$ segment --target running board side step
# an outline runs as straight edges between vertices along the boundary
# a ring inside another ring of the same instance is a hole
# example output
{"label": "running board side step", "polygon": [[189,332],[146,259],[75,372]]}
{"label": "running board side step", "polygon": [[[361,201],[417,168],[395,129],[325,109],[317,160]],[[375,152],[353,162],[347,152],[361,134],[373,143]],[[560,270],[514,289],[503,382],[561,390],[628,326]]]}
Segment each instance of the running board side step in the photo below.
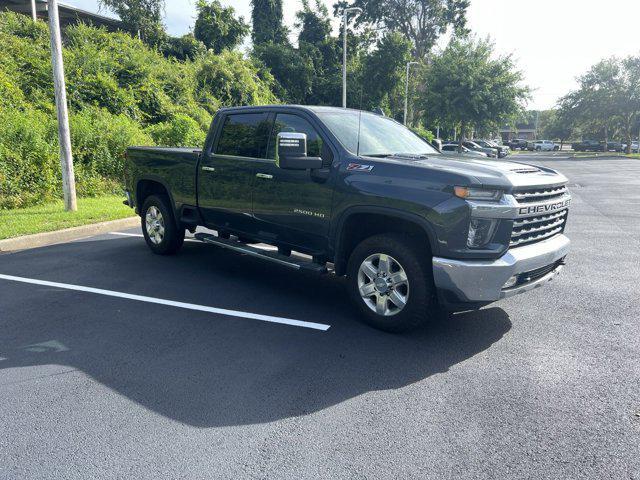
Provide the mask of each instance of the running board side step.
{"label": "running board side step", "polygon": [[311,262],[298,260],[292,257],[282,255],[276,252],[263,250],[232,240],[225,239],[206,233],[196,233],[193,237],[205,243],[214,245],[251,256],[282,265],[289,268],[319,274],[324,274],[328,272],[326,266]]}

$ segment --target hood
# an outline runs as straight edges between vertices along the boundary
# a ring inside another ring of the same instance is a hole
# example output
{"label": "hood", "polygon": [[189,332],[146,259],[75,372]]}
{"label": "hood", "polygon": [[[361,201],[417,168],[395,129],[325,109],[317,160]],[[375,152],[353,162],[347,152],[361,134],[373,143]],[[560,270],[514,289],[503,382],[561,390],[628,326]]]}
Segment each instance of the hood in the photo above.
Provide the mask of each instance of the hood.
{"label": "hood", "polygon": [[560,184],[568,181],[565,176],[550,168],[517,162],[478,157],[441,155],[435,154],[417,158],[397,156],[385,160],[413,166],[417,168],[444,171],[468,178],[469,185],[489,187],[497,187],[505,189],[516,187],[537,186]]}

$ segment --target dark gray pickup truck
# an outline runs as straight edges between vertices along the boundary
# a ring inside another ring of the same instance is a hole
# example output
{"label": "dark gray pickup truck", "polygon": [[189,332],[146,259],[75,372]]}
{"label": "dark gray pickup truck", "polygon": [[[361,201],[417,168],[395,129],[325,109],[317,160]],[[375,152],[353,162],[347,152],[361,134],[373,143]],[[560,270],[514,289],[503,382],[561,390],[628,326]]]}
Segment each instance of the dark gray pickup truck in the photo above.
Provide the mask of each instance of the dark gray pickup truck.
{"label": "dark gray pickup truck", "polygon": [[[565,177],[552,169],[513,162],[445,156],[396,121],[370,113],[329,107],[269,106],[220,109],[213,121],[202,149],[133,147],[127,150],[126,187],[127,202],[141,216],[143,233],[150,249],[157,254],[174,254],[184,241],[185,229],[194,232],[199,225],[217,233],[198,232],[195,236],[202,241],[303,271],[347,276],[348,291],[363,319],[373,326],[389,331],[401,331],[420,325],[440,309],[467,311],[545,284],[561,271],[571,242],[564,234],[570,200]],[[256,248],[255,242],[277,246],[278,252]]]}

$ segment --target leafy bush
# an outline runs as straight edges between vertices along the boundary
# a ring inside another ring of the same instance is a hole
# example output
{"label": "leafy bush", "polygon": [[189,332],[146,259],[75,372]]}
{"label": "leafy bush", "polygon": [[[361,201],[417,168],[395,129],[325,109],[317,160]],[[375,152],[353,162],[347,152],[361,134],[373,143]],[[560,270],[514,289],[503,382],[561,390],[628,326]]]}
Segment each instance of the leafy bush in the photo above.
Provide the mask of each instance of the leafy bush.
{"label": "leafy bush", "polygon": [[58,194],[57,181],[58,170],[56,166],[58,155],[55,124],[46,114],[33,109],[0,108],[0,123],[2,130],[0,137],[0,208],[11,208],[33,204],[51,199]]}
{"label": "leafy bush", "polygon": [[103,109],[88,108],[79,113],[72,115],[70,120],[72,135],[72,141],[74,164],[81,167],[85,173],[121,181],[124,165],[124,155],[127,147],[133,145],[153,145],[153,139],[144,132],[140,125],[125,115],[114,115]]}
{"label": "leafy bush", "polygon": [[166,146],[189,146],[200,147],[204,144],[205,134],[196,121],[185,115],[179,114],[169,121],[153,125],[147,128],[147,132],[153,139],[157,145]]}

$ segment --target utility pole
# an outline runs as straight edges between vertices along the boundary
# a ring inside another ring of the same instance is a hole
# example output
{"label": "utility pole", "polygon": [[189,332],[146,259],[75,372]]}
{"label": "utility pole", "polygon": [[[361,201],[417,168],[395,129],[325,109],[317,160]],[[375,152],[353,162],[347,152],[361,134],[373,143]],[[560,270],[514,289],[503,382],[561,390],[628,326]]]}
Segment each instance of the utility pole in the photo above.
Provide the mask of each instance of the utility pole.
{"label": "utility pole", "polygon": [[31,0],[31,6],[32,16],[32,20],[35,22],[37,18],[36,13],[36,0]]}
{"label": "utility pole", "polygon": [[75,181],[71,147],[70,132],[68,116],[62,49],[57,0],[48,0],[48,9],[53,73],[58,125],[58,132],[60,151],[60,158],[63,187],[65,210],[70,211],[77,211]]}
{"label": "utility pole", "polygon": [[362,9],[358,7],[352,7],[350,8],[345,8],[342,13],[343,13],[343,57],[342,80],[342,107],[345,108],[347,107],[347,92],[346,88],[347,74],[347,26],[348,14],[352,12],[357,13],[361,13]]}
{"label": "utility pole", "polygon": [[406,127],[407,123],[408,104],[409,82],[409,73],[411,65],[416,65],[419,63],[414,61],[406,62],[406,72],[405,89],[404,110],[403,123]]}

